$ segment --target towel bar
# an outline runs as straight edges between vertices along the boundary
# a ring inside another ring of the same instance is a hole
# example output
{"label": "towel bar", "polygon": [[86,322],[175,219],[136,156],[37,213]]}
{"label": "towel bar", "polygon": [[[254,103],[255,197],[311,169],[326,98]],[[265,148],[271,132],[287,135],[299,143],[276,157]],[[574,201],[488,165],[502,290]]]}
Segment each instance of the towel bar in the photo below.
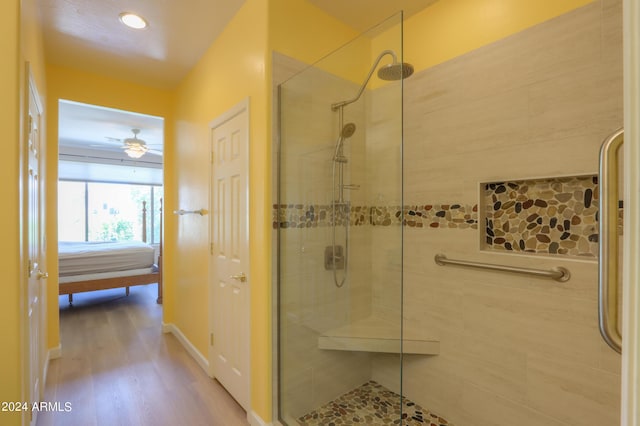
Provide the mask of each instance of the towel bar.
{"label": "towel bar", "polygon": [[173,213],[177,215],[194,214],[198,214],[202,216],[208,214],[208,210],[204,209],[194,210],[185,210],[181,209],[179,210],[175,210]]}

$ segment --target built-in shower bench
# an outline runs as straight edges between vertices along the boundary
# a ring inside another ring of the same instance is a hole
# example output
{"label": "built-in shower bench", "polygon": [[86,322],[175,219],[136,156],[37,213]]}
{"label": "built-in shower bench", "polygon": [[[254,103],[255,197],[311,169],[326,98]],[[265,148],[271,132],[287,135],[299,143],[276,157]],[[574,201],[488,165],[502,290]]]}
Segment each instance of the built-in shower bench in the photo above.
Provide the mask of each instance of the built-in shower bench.
{"label": "built-in shower bench", "polygon": [[[319,349],[333,350],[390,353],[400,353],[401,349],[400,329],[398,324],[375,317],[369,317],[327,331],[319,336],[318,345]],[[403,354],[416,354],[435,355],[439,354],[440,344],[439,340],[427,336],[420,330],[413,330],[405,326],[403,331],[402,350]]]}

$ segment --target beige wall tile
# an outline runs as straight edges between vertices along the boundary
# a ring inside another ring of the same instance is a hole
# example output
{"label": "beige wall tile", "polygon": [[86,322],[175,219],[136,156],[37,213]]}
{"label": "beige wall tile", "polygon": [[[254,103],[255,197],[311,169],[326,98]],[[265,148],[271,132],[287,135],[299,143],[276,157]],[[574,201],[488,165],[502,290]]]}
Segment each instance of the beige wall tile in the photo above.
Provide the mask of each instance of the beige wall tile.
{"label": "beige wall tile", "polygon": [[[620,358],[600,339],[597,322],[597,262],[481,251],[482,233],[474,230],[405,228],[404,238],[404,322],[429,330],[441,338],[441,355],[430,357],[404,357],[404,394],[458,425],[567,425],[616,424],[619,399]],[[477,204],[480,183],[511,180],[597,173],[598,151],[603,138],[622,123],[620,58],[614,52],[619,46],[619,1],[595,2],[577,10],[423,72],[408,80],[405,111],[405,204]],[[506,273],[437,266],[432,258],[439,252],[451,258],[543,269],[562,266],[572,271],[572,280],[563,283]],[[392,368],[377,356],[373,361],[375,377],[377,368]],[[547,371],[544,360],[553,360]]]}
{"label": "beige wall tile", "polygon": [[602,57],[604,63],[618,68],[622,63],[622,19],[623,13],[622,0],[602,0]]}
{"label": "beige wall tile", "polygon": [[531,143],[544,140],[565,138],[593,133],[598,133],[602,134],[602,139],[622,124],[622,112],[621,93],[622,75],[614,75],[611,68],[596,62],[594,65],[576,72],[560,76],[556,78],[531,85],[529,90],[530,104],[530,116],[529,127]]}
{"label": "beige wall tile", "polygon": [[[459,374],[448,358],[437,356],[426,357],[414,355],[404,357],[403,370],[403,392],[406,397],[414,401],[428,402],[428,409],[452,422],[456,422],[462,401],[460,397],[466,382],[462,374]],[[378,359],[376,358],[373,363],[375,376]],[[429,400],[424,399],[425,394],[429,394]],[[463,425],[466,423],[453,423]]]}
{"label": "beige wall tile", "polygon": [[[597,61],[600,54],[600,25],[601,11],[600,1],[596,2],[476,50],[424,71],[406,80],[407,100],[411,99],[408,105],[418,105],[422,111],[430,112],[439,109],[462,104],[468,101],[490,96],[565,73],[569,73],[590,65]],[[407,110],[405,114],[407,126],[417,125],[415,111]]]}
{"label": "beige wall tile", "polygon": [[531,406],[555,418],[560,419],[570,424],[605,424],[612,425],[619,424],[620,420],[618,410],[612,410],[611,407],[618,407],[620,402],[620,376],[595,369],[585,369],[560,357],[541,357],[530,355],[527,361],[528,366],[527,371],[528,397]]}
{"label": "beige wall tile", "polygon": [[[466,382],[460,394],[460,407],[451,421],[457,425],[490,426],[536,426],[540,425],[557,426],[569,426],[570,424],[551,417],[520,403],[499,396],[482,388]],[[595,423],[585,423],[590,425]]]}

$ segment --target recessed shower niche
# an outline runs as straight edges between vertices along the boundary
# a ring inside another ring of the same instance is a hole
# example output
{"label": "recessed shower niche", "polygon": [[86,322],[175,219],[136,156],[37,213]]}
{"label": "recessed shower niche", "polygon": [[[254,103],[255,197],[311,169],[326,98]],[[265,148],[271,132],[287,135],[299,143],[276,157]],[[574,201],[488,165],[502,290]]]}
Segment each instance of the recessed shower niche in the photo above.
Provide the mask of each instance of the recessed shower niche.
{"label": "recessed shower niche", "polygon": [[494,182],[481,184],[481,193],[482,211],[484,215],[484,249],[490,250],[528,254],[543,254],[557,256],[569,256],[596,259],[598,254],[598,208],[599,192],[597,175],[545,178]]}

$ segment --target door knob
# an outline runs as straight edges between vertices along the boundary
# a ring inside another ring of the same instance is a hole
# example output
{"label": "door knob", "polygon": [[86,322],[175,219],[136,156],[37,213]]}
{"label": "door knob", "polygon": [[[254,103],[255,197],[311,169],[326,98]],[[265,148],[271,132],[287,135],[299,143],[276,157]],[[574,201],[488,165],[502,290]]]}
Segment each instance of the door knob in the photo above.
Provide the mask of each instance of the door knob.
{"label": "door knob", "polygon": [[246,275],[242,272],[239,274],[235,275],[231,275],[230,278],[237,280],[241,282],[245,282],[246,280]]}
{"label": "door knob", "polygon": [[37,277],[37,279],[47,279],[49,275],[48,273],[44,272],[42,272],[39,268],[36,275]]}

